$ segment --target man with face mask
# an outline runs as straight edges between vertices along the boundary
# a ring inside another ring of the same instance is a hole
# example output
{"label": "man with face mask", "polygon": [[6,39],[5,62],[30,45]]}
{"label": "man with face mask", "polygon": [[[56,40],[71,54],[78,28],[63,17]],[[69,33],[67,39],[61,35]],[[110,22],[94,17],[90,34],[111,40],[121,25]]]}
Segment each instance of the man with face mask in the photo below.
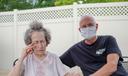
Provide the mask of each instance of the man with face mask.
{"label": "man with face mask", "polygon": [[72,67],[76,66],[76,65],[80,67],[84,75],[85,76],[128,76],[128,75],[123,67],[121,63],[123,61],[121,53],[116,41],[116,39],[112,36],[98,36],[97,37],[96,32],[98,28],[98,25],[95,20],[91,15],[86,15],[82,17],[79,24],[80,25],[79,30],[81,34],[84,38],[85,39],[81,41],[74,45],[63,54],[60,58],[63,63],[70,67]]}

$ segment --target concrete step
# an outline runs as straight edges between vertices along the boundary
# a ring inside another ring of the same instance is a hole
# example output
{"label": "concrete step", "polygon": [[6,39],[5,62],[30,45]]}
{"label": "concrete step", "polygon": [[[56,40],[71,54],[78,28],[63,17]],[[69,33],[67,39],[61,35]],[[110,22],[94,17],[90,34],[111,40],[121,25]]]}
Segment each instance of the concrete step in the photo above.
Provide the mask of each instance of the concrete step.
{"label": "concrete step", "polygon": [[0,76],[7,76],[7,75],[9,71],[5,70],[0,70]]}

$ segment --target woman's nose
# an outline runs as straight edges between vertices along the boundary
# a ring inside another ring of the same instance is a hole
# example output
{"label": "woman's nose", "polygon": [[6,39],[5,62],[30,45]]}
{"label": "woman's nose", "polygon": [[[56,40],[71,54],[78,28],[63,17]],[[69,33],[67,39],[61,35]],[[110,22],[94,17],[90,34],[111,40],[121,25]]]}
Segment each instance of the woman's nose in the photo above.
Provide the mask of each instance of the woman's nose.
{"label": "woman's nose", "polygon": [[38,46],[39,47],[43,47],[43,43],[39,43]]}

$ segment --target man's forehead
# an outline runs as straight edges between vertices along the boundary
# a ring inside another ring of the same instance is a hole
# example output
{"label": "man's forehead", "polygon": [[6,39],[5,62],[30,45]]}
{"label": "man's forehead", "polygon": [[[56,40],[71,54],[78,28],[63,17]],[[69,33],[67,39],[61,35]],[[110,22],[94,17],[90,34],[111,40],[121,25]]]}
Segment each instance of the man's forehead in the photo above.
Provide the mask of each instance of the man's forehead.
{"label": "man's forehead", "polygon": [[94,18],[90,16],[84,16],[86,17],[82,17],[80,21],[90,21],[94,22]]}
{"label": "man's forehead", "polygon": [[84,15],[86,16],[82,16],[79,24],[81,25],[82,24],[95,23],[95,21],[94,17],[89,15]]}

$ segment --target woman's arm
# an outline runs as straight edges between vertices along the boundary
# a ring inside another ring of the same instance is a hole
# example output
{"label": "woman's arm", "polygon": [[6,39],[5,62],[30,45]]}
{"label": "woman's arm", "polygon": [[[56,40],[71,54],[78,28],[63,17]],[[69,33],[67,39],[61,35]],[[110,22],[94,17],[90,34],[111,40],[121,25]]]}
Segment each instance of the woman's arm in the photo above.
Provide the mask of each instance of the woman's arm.
{"label": "woman's arm", "polygon": [[16,63],[16,64],[9,73],[8,76],[21,76],[21,73],[23,69],[22,70],[23,59],[19,59]]}
{"label": "woman's arm", "polygon": [[20,58],[18,60],[15,65],[9,73],[8,76],[21,76],[22,73],[24,69],[23,68],[23,63],[24,59],[28,56],[27,55],[32,53],[33,51],[33,49],[34,45],[33,47],[34,43],[32,43],[26,47],[23,51]]}

